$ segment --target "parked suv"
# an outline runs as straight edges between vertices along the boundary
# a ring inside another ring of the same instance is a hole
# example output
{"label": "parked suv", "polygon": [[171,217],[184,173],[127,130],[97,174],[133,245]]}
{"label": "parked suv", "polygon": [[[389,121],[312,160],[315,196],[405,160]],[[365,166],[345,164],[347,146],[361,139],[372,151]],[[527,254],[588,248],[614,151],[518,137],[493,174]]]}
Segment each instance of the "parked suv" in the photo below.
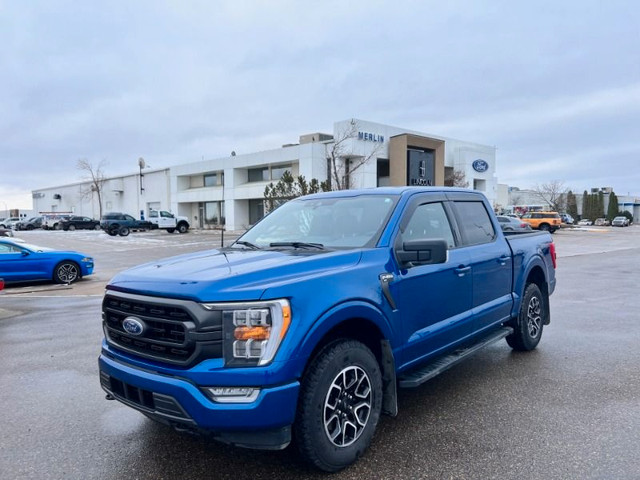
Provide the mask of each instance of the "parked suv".
{"label": "parked suv", "polygon": [[70,214],[44,214],[43,217],[42,228],[46,230],[50,229],[57,230],[61,230],[61,221],[70,217]]}
{"label": "parked suv", "polygon": [[132,216],[127,214],[116,212],[110,212],[103,215],[101,219],[100,227],[111,236],[121,235],[119,236],[127,236],[133,230],[150,230],[154,225],[150,222],[142,220],[137,220]]}
{"label": "parked suv", "polygon": [[37,217],[33,217],[27,220],[23,220],[15,223],[13,228],[16,230],[31,230],[41,228],[43,220],[42,215]]}
{"label": "parked suv", "polygon": [[531,225],[532,228],[552,233],[560,228],[562,221],[559,214],[556,212],[530,212],[524,215],[520,218],[525,222]]}
{"label": "parked suv", "polygon": [[14,226],[14,224],[20,221],[20,217],[9,217],[7,218],[6,218],[0,222],[0,228],[12,229]]}
{"label": "parked suv", "polygon": [[563,213],[559,215],[563,223],[571,225],[574,224],[574,218],[570,215],[567,213]]}
{"label": "parked suv", "polygon": [[72,216],[67,219],[65,219],[60,222],[62,230],[70,230],[72,231],[78,229],[87,229],[94,230],[92,229],[100,230],[100,221],[88,217],[78,216]]}
{"label": "parked suv", "polygon": [[630,225],[630,222],[628,218],[624,216],[619,216],[614,218],[612,222],[612,226],[614,226],[625,227]]}

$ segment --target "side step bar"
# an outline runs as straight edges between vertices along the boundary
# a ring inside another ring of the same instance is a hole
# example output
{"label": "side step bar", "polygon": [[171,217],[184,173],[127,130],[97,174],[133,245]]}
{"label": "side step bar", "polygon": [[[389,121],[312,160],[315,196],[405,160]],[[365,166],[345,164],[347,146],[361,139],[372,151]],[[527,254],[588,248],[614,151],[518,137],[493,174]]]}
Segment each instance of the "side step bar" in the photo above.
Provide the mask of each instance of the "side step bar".
{"label": "side step bar", "polygon": [[506,326],[492,332],[488,335],[480,338],[477,342],[465,348],[461,348],[437,359],[423,366],[404,374],[399,377],[399,387],[406,388],[410,388],[417,387],[473,354],[482,348],[490,344],[500,340],[513,333],[513,328]]}

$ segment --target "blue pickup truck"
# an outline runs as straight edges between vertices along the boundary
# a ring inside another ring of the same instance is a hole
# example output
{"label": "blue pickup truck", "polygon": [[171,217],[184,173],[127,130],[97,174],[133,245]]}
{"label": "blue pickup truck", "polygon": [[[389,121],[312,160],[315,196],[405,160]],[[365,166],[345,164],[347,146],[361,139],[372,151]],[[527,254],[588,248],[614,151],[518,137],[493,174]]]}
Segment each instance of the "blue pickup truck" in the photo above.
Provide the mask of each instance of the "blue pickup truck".
{"label": "blue pickup truck", "polygon": [[142,265],[119,274],[108,284],[102,306],[104,338],[99,363],[101,384],[109,399],[115,399],[160,422],[182,431],[206,433],[225,443],[252,448],[283,449],[294,439],[302,456],[323,471],[337,471],[354,462],[369,446],[381,414],[397,415],[397,388],[414,388],[488,344],[504,338],[511,348],[522,351],[535,349],[550,318],[549,297],[555,289],[555,248],[549,232],[537,232],[505,236],[486,198],[480,193],[462,189],[408,187],[341,191],[306,196],[283,204],[228,247],[184,255]]}

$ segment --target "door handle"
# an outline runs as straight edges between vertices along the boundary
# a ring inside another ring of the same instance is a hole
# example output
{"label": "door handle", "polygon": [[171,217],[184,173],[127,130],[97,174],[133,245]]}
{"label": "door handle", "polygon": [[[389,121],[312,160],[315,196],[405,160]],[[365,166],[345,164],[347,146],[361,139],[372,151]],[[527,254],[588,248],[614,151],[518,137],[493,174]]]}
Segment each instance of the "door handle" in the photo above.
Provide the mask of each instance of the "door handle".
{"label": "door handle", "polygon": [[507,261],[510,260],[510,256],[507,255],[503,255],[497,259],[501,266],[502,265],[506,265]]}
{"label": "door handle", "polygon": [[462,265],[455,269],[456,274],[460,277],[464,276],[464,275],[470,271],[471,271],[471,267],[470,266],[466,266],[466,267]]}

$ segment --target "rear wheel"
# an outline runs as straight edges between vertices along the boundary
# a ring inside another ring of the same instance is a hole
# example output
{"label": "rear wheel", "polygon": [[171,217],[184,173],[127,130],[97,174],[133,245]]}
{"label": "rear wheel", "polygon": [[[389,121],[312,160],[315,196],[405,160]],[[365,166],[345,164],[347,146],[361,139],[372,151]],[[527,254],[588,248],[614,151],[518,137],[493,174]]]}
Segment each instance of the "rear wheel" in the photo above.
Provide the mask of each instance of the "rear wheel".
{"label": "rear wheel", "polygon": [[380,416],[382,400],[382,383],[380,369],[376,358],[366,346],[359,342],[351,340],[343,340],[328,345],[315,357],[302,380],[300,397],[294,429],[300,452],[307,460],[318,468],[328,472],[339,471],[356,461],[367,449],[373,437]]}
{"label": "rear wheel", "polygon": [[68,261],[64,261],[59,264],[55,267],[53,279],[56,283],[63,284],[68,284],[72,283],[80,278],[80,270],[78,266],[75,262]]}
{"label": "rear wheel", "polygon": [[549,231],[550,229],[550,228],[549,224],[543,223],[544,224],[540,224],[538,228],[542,231]]}
{"label": "rear wheel", "polygon": [[518,351],[529,351],[534,349],[540,341],[543,329],[544,321],[547,315],[546,308],[547,303],[541,292],[539,287],[532,283],[527,285],[522,301],[519,314],[514,325],[514,333],[505,338],[510,347]]}
{"label": "rear wheel", "polygon": [[167,228],[167,232],[169,233],[173,233],[175,232],[175,228]]}

